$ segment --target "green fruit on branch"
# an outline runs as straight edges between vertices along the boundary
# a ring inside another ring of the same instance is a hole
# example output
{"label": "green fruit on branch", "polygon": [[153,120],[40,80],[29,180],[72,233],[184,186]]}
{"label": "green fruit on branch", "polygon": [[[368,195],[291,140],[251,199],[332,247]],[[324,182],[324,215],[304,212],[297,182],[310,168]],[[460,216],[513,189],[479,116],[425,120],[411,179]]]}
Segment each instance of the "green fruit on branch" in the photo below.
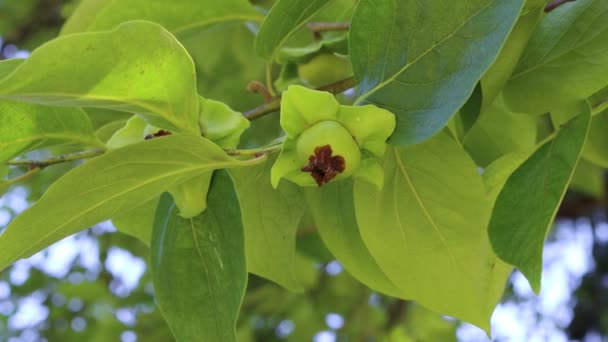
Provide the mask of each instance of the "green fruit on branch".
{"label": "green fruit on branch", "polygon": [[352,176],[371,183],[381,188],[383,184],[383,174],[380,160],[386,148],[386,141],[395,128],[395,119],[393,113],[371,105],[361,106],[341,106],[331,93],[312,90],[301,86],[291,86],[283,94],[281,102],[281,125],[286,134],[281,153],[271,171],[272,186],[277,187],[281,179],[285,178],[301,186],[322,186],[331,181],[338,181]]}

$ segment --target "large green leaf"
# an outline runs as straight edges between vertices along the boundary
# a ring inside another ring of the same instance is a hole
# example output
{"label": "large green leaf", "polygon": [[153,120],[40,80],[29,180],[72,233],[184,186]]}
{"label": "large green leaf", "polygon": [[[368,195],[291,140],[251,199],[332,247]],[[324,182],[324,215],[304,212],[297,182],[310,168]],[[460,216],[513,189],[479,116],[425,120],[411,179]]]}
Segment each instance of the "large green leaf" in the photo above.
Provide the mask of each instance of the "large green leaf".
{"label": "large green leaf", "polygon": [[510,106],[518,112],[541,114],[551,111],[559,111],[579,100],[587,98],[607,84],[608,70],[608,50],[605,45],[608,38],[608,2],[604,0],[579,0],[562,5],[548,14],[537,27],[529,42],[517,68],[504,90],[505,98]]}
{"label": "large green leaf", "polygon": [[[496,60],[484,75],[481,80],[483,92],[483,99],[482,110],[488,107],[498,96],[513,73],[536,26],[542,17],[544,6],[537,6],[521,16],[518,20]],[[525,6],[532,5],[530,1],[527,1]]]}
{"label": "large green leaf", "polygon": [[258,14],[247,0],[224,0],[220,1],[178,0],[168,1],[158,0],[83,0],[64,26],[61,33],[66,34],[88,31],[94,31],[112,29],[123,22],[135,20],[149,20],[160,24],[173,33],[177,34],[201,29],[216,23],[230,21],[261,21],[261,15]]}
{"label": "large green leaf", "polygon": [[157,209],[152,240],[151,257],[151,267],[156,297],[161,311],[165,317],[177,341],[223,341],[227,342],[236,341],[235,325],[247,283],[247,275],[243,228],[238,200],[229,176],[225,171],[217,171],[214,175],[208,197],[208,208],[200,215],[190,219],[183,219],[169,195],[163,195]]}
{"label": "large green leaf", "polygon": [[0,98],[11,99],[41,104],[67,106],[100,107],[146,115],[156,126],[194,133],[198,133],[198,103],[193,62],[186,51],[173,36],[157,24],[141,21],[126,23],[112,31],[71,35],[56,39],[35,50],[30,57],[0,82]]}
{"label": "large green leaf", "polygon": [[524,0],[472,0],[454,1],[432,0],[361,0],[355,11],[350,32],[350,51],[355,77],[359,82],[358,103],[371,103],[392,111],[397,117],[397,128],[391,139],[392,143],[402,145],[417,143],[429,138],[443,128],[452,116],[466,102],[482,75],[491,65],[516,21]]}
{"label": "large green leaf", "polygon": [[245,232],[248,271],[269,279],[293,291],[302,291],[303,287],[297,276],[296,257],[296,231],[306,208],[303,204],[304,200],[301,192],[297,186],[288,182],[283,182],[279,188],[275,190],[270,183],[270,170],[274,162],[268,160],[265,164],[250,168],[231,170],[241,207]]}
{"label": "large green leaf", "polygon": [[499,98],[497,101],[490,105],[484,110],[475,124],[467,133],[463,141],[464,147],[471,155],[478,165],[484,167],[501,156],[507,153],[527,150],[535,146],[537,135],[537,126],[535,117],[525,114],[515,113],[505,106],[503,101]]}
{"label": "large green leaf", "polygon": [[492,208],[484,184],[475,165],[462,148],[448,133],[443,132],[425,143],[404,148],[390,148],[385,161],[385,185],[381,191],[363,182],[357,182],[354,188],[355,210],[363,240],[383,271],[404,294],[407,298],[414,299],[427,308],[470,322],[488,331],[490,316],[503,293],[505,283],[511,268],[499,260],[493,252],[487,236],[487,225]]}
{"label": "large green leaf", "polygon": [[318,12],[335,0],[278,0],[271,9],[261,26],[255,41],[255,48],[258,55],[272,61],[278,51],[288,38]]}
{"label": "large green leaf", "polygon": [[343,181],[339,182],[331,182],[318,189],[306,189],[306,198],[317,229],[325,244],[330,251],[343,265],[351,275],[372,289],[396,297],[402,297],[398,288],[388,279],[369,252],[362,239],[355,216],[355,209],[353,199],[353,185],[351,181]]}
{"label": "large green leaf", "polygon": [[97,139],[86,113],[79,108],[61,108],[0,100],[0,163],[8,160],[25,152],[62,143],[78,143],[86,146],[103,147],[103,143]]}
{"label": "large green leaf", "polygon": [[40,200],[13,220],[0,238],[0,271],[17,259],[28,256],[62,238],[134,208],[164,192],[173,185],[214,169],[247,165],[252,162],[238,161],[230,157],[220,148],[208,140],[199,136],[175,134],[170,136],[148,140],[111,151],[99,157],[90,160],[67,173],[49,187]]}
{"label": "large green leaf", "polygon": [[535,292],[539,293],[541,285],[542,255],[544,242],[552,224],[553,219],[567,188],[584,145],[591,119],[590,112],[588,111],[573,119],[562,127],[555,137],[545,143],[528,158],[507,180],[495,203],[488,231],[493,248],[501,259],[517,267],[527,278]]}

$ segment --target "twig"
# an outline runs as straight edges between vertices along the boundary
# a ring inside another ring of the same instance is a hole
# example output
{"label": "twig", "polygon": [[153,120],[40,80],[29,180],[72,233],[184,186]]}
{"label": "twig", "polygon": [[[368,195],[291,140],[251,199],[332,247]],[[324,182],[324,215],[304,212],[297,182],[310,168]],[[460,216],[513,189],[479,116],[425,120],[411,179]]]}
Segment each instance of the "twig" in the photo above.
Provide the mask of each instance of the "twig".
{"label": "twig", "polygon": [[30,178],[39,172],[42,169],[39,167],[33,167],[35,168],[30,168],[27,172],[21,175],[16,177],[0,183],[0,193],[1,195],[3,189],[5,190],[12,185],[26,180]]}
{"label": "twig", "polygon": [[56,156],[43,160],[12,160],[5,163],[12,166],[24,166],[31,170],[37,168],[42,169],[49,166],[62,163],[84,159],[92,158],[101,155],[106,151],[99,149],[94,150],[85,151],[62,155]]}
{"label": "twig", "polygon": [[[280,110],[281,96],[275,96],[272,101],[268,102],[261,106],[255,108],[243,113],[244,117],[250,120],[254,120],[267,114]],[[323,91],[327,91],[331,93],[336,94],[343,92],[353,87],[357,84],[353,78],[348,78],[317,88],[317,90]]]}
{"label": "twig", "polygon": [[265,103],[271,102],[274,98],[274,97],[270,92],[266,86],[260,82],[256,81],[251,81],[247,86],[247,90],[253,93],[260,94],[264,99]]}
{"label": "twig", "polygon": [[552,11],[558,7],[566,3],[577,1],[575,0],[554,0],[547,4],[544,10],[547,14],[548,13]]}
{"label": "twig", "polygon": [[306,25],[308,29],[314,33],[318,33],[336,31],[348,31],[350,28],[350,23],[344,22],[311,22]]}

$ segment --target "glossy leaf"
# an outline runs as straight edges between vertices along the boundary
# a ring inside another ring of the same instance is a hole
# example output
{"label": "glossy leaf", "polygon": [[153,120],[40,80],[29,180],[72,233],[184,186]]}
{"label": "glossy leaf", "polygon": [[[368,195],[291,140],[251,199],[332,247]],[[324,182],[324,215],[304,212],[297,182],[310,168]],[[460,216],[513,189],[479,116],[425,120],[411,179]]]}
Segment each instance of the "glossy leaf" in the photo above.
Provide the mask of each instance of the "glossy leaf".
{"label": "glossy leaf", "polygon": [[239,198],[243,219],[247,257],[248,271],[271,280],[292,291],[303,291],[303,286],[297,276],[296,255],[296,231],[306,208],[303,204],[303,195],[297,186],[289,182],[282,182],[276,191],[270,183],[270,169],[275,160],[269,160],[265,164],[249,168],[230,170]]}
{"label": "glossy leaf", "polygon": [[590,112],[587,111],[564,125],[553,139],[545,143],[526,160],[508,179],[497,199],[493,211],[488,231],[493,248],[501,259],[517,267],[526,277],[537,294],[541,287],[542,252],[545,239],[550,229],[556,212],[571,179],[585,141],[590,122]]}
{"label": "glossy leaf", "polygon": [[389,278],[408,299],[414,299],[427,308],[470,322],[488,331],[490,317],[503,292],[505,283],[511,268],[500,261],[492,251],[486,230],[491,208],[484,184],[475,165],[454,139],[447,133],[443,132],[425,143],[405,148],[393,148],[388,152],[384,166],[386,179],[384,188],[380,191],[361,182],[354,184],[355,211],[363,240],[380,267]]}
{"label": "glossy leaf", "polygon": [[146,115],[155,126],[194,133],[199,133],[197,124],[198,104],[193,63],[186,51],[173,36],[159,25],[147,22],[131,22],[120,26],[116,30],[67,36],[54,40],[34,51],[30,57],[0,82],[0,98],[10,99],[48,105],[98,107]]}
{"label": "glossy leaf", "polygon": [[147,20],[158,23],[173,33],[178,34],[200,30],[214,24],[229,21],[260,21],[261,17],[247,0],[223,0],[219,2],[215,1],[183,0],[166,1],[134,0],[127,1],[117,0],[83,0],[62,29],[62,35],[88,31],[95,31],[112,29],[123,22],[135,20]]}
{"label": "glossy leaf", "polygon": [[114,217],[156,197],[173,185],[214,169],[243,166],[251,163],[230,158],[223,150],[204,138],[197,136],[175,134],[170,136],[148,140],[108,152],[72,170],[53,183],[39,201],[15,218],[0,237],[0,270],[4,268],[17,259],[28,256],[58,240],[95,224]]}
{"label": "glossy leaf", "polygon": [[378,265],[362,239],[355,216],[353,197],[353,186],[352,181],[342,181],[340,182],[331,182],[317,189],[306,189],[306,199],[317,229],[326,246],[351,275],[375,291],[397,297],[402,297],[401,292],[389,279]]}
{"label": "glossy leaf", "polygon": [[536,28],[514,73],[504,90],[505,98],[510,106],[516,111],[537,114],[553,111],[559,111],[575,102],[588,97],[606,85],[606,75],[608,75],[608,50],[604,47],[608,34],[608,2],[601,0],[579,0],[564,4],[549,13]]}
{"label": "glossy leaf", "polygon": [[470,96],[476,84],[494,60],[517,19],[523,4],[523,0],[483,0],[449,1],[431,0],[425,1],[361,0],[358,5],[352,20],[349,43],[355,78],[359,81],[358,103],[371,103],[392,111],[397,117],[397,128],[391,139],[392,144],[403,145],[419,143],[440,131]]}
{"label": "glossy leaf", "polygon": [[8,160],[28,151],[64,143],[78,144],[95,147],[103,147],[102,143],[97,139],[87,115],[80,108],[61,108],[0,100],[0,163]]}
{"label": "glossy leaf", "polygon": [[278,0],[271,9],[261,26],[255,41],[255,47],[257,54],[266,59],[272,61],[275,57],[278,50],[293,33],[307,22],[311,17],[334,1],[332,0]]}
{"label": "glossy leaf", "polygon": [[237,341],[235,328],[237,318],[246,287],[247,277],[243,228],[238,200],[229,176],[225,171],[217,171],[214,175],[208,198],[208,208],[203,214],[190,219],[183,219],[168,194],[162,196],[156,213],[151,250],[151,269],[157,302],[177,341]]}

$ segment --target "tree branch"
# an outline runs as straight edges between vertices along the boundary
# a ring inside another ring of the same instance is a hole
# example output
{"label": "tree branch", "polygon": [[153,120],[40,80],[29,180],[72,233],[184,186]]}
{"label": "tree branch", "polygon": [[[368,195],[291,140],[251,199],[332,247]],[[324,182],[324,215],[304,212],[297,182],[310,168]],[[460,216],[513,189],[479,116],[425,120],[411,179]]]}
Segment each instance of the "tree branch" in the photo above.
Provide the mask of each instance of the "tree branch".
{"label": "tree branch", "polygon": [[85,151],[62,155],[54,156],[44,160],[12,160],[5,163],[12,166],[24,166],[29,169],[33,169],[38,168],[42,169],[49,166],[62,163],[84,159],[92,158],[100,155],[106,152],[100,148],[95,150]]}

